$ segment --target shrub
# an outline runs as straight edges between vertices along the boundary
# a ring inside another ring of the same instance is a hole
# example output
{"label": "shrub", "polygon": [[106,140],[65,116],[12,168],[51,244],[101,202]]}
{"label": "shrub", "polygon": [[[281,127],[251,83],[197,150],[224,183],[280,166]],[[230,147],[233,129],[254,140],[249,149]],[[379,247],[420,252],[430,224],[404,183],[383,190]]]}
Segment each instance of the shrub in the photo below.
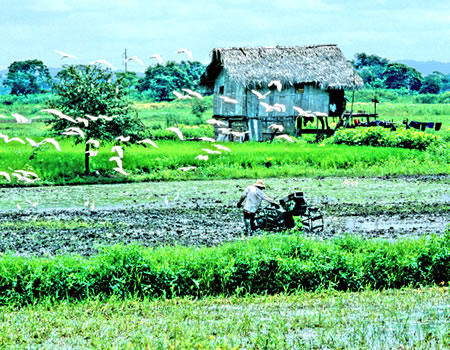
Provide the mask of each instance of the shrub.
{"label": "shrub", "polygon": [[81,300],[92,297],[106,298],[113,295],[123,298],[133,297],[168,298],[179,296],[199,297],[224,295],[288,293],[303,290],[333,289],[355,291],[367,288],[399,288],[405,286],[418,286],[448,283],[450,279],[450,231],[442,236],[400,239],[394,242],[380,239],[369,240],[359,237],[349,236],[323,241],[307,238],[297,233],[293,234],[268,235],[208,248],[180,247],[146,248],[134,245],[105,248],[98,256],[87,258],[76,256],[62,256],[51,258],[30,258],[5,255],[0,256],[0,304],[15,303],[21,305],[50,299],[59,300]]}
{"label": "shrub", "polygon": [[358,145],[363,145],[383,147],[395,147],[413,149],[424,150],[431,146],[437,146],[444,145],[440,137],[440,136],[411,129],[407,129],[401,128],[395,131],[391,131],[388,129],[381,127],[368,127],[366,128],[342,129],[337,131],[335,135],[331,138],[329,142],[337,144]]}

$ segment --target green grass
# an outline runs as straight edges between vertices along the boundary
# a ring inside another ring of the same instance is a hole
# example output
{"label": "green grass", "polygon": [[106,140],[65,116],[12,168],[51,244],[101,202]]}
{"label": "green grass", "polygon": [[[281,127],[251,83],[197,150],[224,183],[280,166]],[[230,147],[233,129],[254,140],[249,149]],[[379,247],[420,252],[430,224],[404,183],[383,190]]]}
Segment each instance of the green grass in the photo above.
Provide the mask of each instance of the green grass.
{"label": "green grass", "polygon": [[358,291],[370,288],[377,289],[426,286],[449,283],[450,279],[450,252],[449,247],[450,231],[441,236],[399,239],[395,241],[348,236],[321,241],[295,232],[290,234],[271,234],[228,243],[215,247],[193,247],[171,246],[155,248],[145,248],[137,245],[105,247],[96,257],[84,258],[76,255],[49,257],[22,257],[6,254],[0,255],[0,304],[24,305],[54,300],[84,300],[92,297],[107,298],[115,296],[127,299],[135,297],[170,298],[181,296],[199,297],[244,295],[253,294],[261,295],[330,289],[348,291]]}
{"label": "green grass", "polygon": [[136,349],[286,349],[290,348],[303,349],[319,348],[338,349],[442,349],[450,347],[449,328],[449,291],[447,287],[438,288],[430,288],[375,291],[369,290],[357,293],[331,291],[315,293],[304,292],[293,295],[257,296],[205,299],[200,300],[181,298],[170,300],[116,300],[101,301],[93,299],[79,303],[42,304],[19,308],[8,306],[0,308],[0,348],[66,348],[79,349],[88,348],[109,349],[113,348]]}

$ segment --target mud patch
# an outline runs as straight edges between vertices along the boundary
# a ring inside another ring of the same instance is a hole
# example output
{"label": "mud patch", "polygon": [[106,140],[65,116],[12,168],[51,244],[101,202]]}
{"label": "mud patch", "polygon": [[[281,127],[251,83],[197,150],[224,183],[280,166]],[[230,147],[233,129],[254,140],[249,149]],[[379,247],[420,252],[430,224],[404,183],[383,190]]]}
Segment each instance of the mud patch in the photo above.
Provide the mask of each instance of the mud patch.
{"label": "mud patch", "polygon": [[[211,246],[242,237],[242,212],[235,207],[242,190],[253,180],[224,180],[220,181],[202,181],[91,186],[49,187],[18,189],[0,189],[3,200],[0,209],[0,252],[9,252],[20,255],[49,255],[77,253],[83,255],[91,255],[98,252],[99,247],[122,243],[137,243],[148,246],[175,245]],[[394,238],[406,235],[439,234],[444,233],[449,222],[449,177],[436,179],[410,179],[358,179],[350,182],[343,178],[311,179],[264,179],[269,186],[265,193],[278,199],[293,191],[304,191],[310,204],[321,208],[325,218],[325,230],[318,235],[325,238],[346,233],[359,234],[369,237],[383,237]],[[83,205],[86,200],[95,204],[94,211]],[[27,202],[39,201],[39,205],[33,207]],[[21,204],[23,210],[17,210],[16,204]]]}

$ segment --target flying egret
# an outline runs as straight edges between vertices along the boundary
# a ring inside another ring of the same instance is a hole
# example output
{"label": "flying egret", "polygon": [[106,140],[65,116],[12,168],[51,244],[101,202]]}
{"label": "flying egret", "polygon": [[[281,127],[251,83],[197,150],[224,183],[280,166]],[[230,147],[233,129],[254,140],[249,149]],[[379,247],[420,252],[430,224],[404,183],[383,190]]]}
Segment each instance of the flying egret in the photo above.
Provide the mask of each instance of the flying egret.
{"label": "flying egret", "polygon": [[39,202],[39,201],[34,202],[30,201],[32,200],[26,199],[26,203],[30,204],[33,208],[36,208],[38,206]]}
{"label": "flying egret", "polygon": [[268,127],[274,131],[278,131],[280,132],[284,131],[284,129],[283,125],[274,124],[270,124],[272,125],[268,125],[270,126]]}
{"label": "flying egret", "polygon": [[238,100],[225,96],[219,96],[219,98],[223,99],[223,103],[225,103],[238,104],[239,102]]}
{"label": "flying egret", "polygon": [[91,65],[102,64],[108,67],[113,70],[117,69],[110,63],[110,62],[105,59],[100,59],[93,61],[88,64]]}
{"label": "flying egret", "polygon": [[208,155],[200,155],[202,154],[198,155],[198,156],[194,158],[205,161],[208,160]]}
{"label": "flying egret", "polygon": [[114,146],[111,148],[111,152],[117,152],[118,156],[121,158],[123,158],[123,148],[120,146]]}
{"label": "flying egret", "polygon": [[194,166],[188,166],[186,167],[182,167],[177,169],[185,172],[192,170],[197,168]]}
{"label": "flying egret", "polygon": [[282,90],[282,85],[280,80],[273,80],[269,82],[268,87],[270,88],[271,86],[275,86],[279,92]]}
{"label": "flying egret", "polygon": [[43,109],[42,112],[46,112],[54,115],[59,117],[60,119],[64,119],[69,121],[75,124],[77,123],[76,120],[71,117],[66,115],[60,111],[55,109]]}
{"label": "flying egret", "polygon": [[61,60],[65,58],[70,58],[77,59],[79,58],[75,56],[58,50],[55,50],[55,52],[59,54],[60,55],[61,55],[60,61]]}
{"label": "flying egret", "polygon": [[152,146],[156,148],[158,148],[158,147],[152,140],[148,139],[144,139],[144,140],[137,141],[138,144],[142,144],[142,143],[151,145]]}
{"label": "flying egret", "polygon": [[100,144],[101,143],[97,140],[93,139],[89,139],[86,143],[87,144],[91,144],[96,148],[98,148]]}
{"label": "flying egret", "polygon": [[269,113],[273,111],[281,112],[282,110],[280,106],[270,105],[264,102],[260,102],[260,105],[263,106],[266,112]]}
{"label": "flying egret", "polygon": [[144,65],[144,64],[140,58],[136,56],[132,56],[127,58],[123,61],[126,63],[130,61],[135,61],[142,65]]}
{"label": "flying egret", "polygon": [[125,137],[123,136],[119,136],[114,139],[120,142],[126,142],[130,141],[130,136]]}
{"label": "flying egret", "polygon": [[198,138],[203,141],[210,142],[214,142],[217,140],[213,139],[215,138],[203,137]]}
{"label": "flying egret", "polygon": [[110,162],[115,161],[117,165],[117,167],[123,168],[122,167],[122,159],[119,157],[111,157],[109,160]]}
{"label": "flying egret", "polygon": [[112,169],[119,173],[125,176],[129,175],[130,174],[126,173],[122,167],[116,167]]}
{"label": "flying egret", "polygon": [[206,123],[219,126],[224,125],[222,126],[227,126],[227,123],[223,122],[224,121],[217,120],[213,118],[214,119],[210,119],[206,121]]}
{"label": "flying egret", "polygon": [[179,48],[176,52],[176,54],[184,53],[188,56],[190,60],[193,60],[193,57],[192,52],[184,48]]}
{"label": "flying egret", "polygon": [[11,182],[11,177],[9,173],[2,171],[0,171],[0,176],[2,176],[6,178],[8,182]]}
{"label": "flying egret", "polygon": [[264,99],[272,92],[270,91],[269,91],[264,94],[263,94],[256,90],[251,90],[252,93],[256,95],[259,100]]}
{"label": "flying egret", "polygon": [[208,149],[209,148],[202,148],[203,151],[209,154],[221,154],[221,152]]}
{"label": "flying egret", "polygon": [[227,152],[231,152],[231,150],[229,148],[219,144],[214,144],[213,146],[219,149]]}
{"label": "flying egret", "polygon": [[85,137],[84,133],[80,128],[76,127],[70,127],[66,129],[64,133],[63,131],[62,134],[69,136],[75,135],[73,136],[80,136],[83,140]]}
{"label": "flying egret", "polygon": [[16,113],[12,113],[12,115],[16,120],[17,123],[22,124],[27,124],[31,123],[31,120],[29,120],[25,117],[22,115]]}
{"label": "flying egret", "polygon": [[170,127],[166,129],[173,132],[179,137],[180,140],[184,140],[182,133],[178,128],[174,127]]}
{"label": "flying egret", "polygon": [[288,141],[290,142],[294,142],[294,140],[292,138],[285,134],[282,135],[275,136],[275,138],[279,139],[283,139]]}
{"label": "flying egret", "polygon": [[111,117],[103,115],[100,115],[99,117],[104,120],[107,121],[111,121],[117,116],[111,116]]}
{"label": "flying egret", "polygon": [[275,107],[281,108],[281,111],[284,112],[286,111],[286,106],[284,104],[278,103],[276,103],[272,106]]}
{"label": "flying egret", "polygon": [[203,96],[199,93],[190,89],[185,88],[181,89],[186,92],[191,96],[199,98],[199,99],[203,100]]}
{"label": "flying egret", "polygon": [[176,97],[178,99],[182,99],[180,100],[187,99],[191,99],[192,97],[188,95],[184,95],[176,91],[173,91],[173,93]]}
{"label": "flying egret", "polygon": [[38,143],[32,139],[27,137],[26,139],[32,147],[37,147],[41,144],[39,143]]}
{"label": "flying egret", "polygon": [[97,151],[89,150],[84,153],[88,154],[89,157],[93,157],[97,156],[97,155],[99,151]]}
{"label": "flying egret", "polygon": [[302,108],[295,106],[293,106],[293,109],[299,113],[300,116],[301,114],[301,116],[305,114],[305,112]]}
{"label": "flying egret", "polygon": [[232,132],[230,128],[218,128],[218,130],[222,133],[220,134],[228,135]]}
{"label": "flying egret", "polygon": [[49,143],[53,145],[59,152],[61,152],[61,148],[58,142],[59,141],[57,141],[53,138],[46,138],[40,143]]}
{"label": "flying egret", "polygon": [[96,121],[97,120],[101,118],[97,116],[94,116],[86,114],[85,116],[92,121]]}
{"label": "flying egret", "polygon": [[157,59],[159,64],[162,65],[163,60],[161,55],[157,54],[152,54],[154,55],[151,55],[150,59]]}
{"label": "flying egret", "polygon": [[89,120],[88,120],[84,118],[77,117],[75,120],[77,123],[83,123],[85,127],[88,127],[89,123]]}
{"label": "flying egret", "polygon": [[2,136],[4,139],[5,143],[14,142],[12,141],[18,142],[22,144],[26,144],[26,142],[20,138],[18,137],[9,138],[7,135],[2,135]]}

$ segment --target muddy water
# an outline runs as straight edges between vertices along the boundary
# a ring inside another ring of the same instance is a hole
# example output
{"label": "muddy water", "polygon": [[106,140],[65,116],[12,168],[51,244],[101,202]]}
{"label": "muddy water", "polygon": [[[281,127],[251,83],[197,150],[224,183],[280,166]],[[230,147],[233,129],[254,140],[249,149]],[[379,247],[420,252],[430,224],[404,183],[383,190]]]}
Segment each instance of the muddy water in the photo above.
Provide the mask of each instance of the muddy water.
{"label": "muddy water", "polygon": [[[236,203],[242,191],[253,180],[222,180],[218,181],[198,181],[52,187],[18,188],[0,188],[0,251],[8,251],[23,255],[40,255],[76,252],[85,255],[94,254],[100,245],[137,242],[149,246],[172,244],[195,245],[214,245],[241,237],[242,225],[241,211],[236,208]],[[319,207],[325,216],[325,231],[319,235],[327,237],[345,233],[363,234],[370,237],[379,236],[394,237],[413,234],[443,233],[449,222],[450,191],[450,176],[433,177],[352,179],[348,178],[302,179],[264,179],[267,186],[266,193],[271,197],[280,198],[294,191],[304,191],[309,204]]]}

